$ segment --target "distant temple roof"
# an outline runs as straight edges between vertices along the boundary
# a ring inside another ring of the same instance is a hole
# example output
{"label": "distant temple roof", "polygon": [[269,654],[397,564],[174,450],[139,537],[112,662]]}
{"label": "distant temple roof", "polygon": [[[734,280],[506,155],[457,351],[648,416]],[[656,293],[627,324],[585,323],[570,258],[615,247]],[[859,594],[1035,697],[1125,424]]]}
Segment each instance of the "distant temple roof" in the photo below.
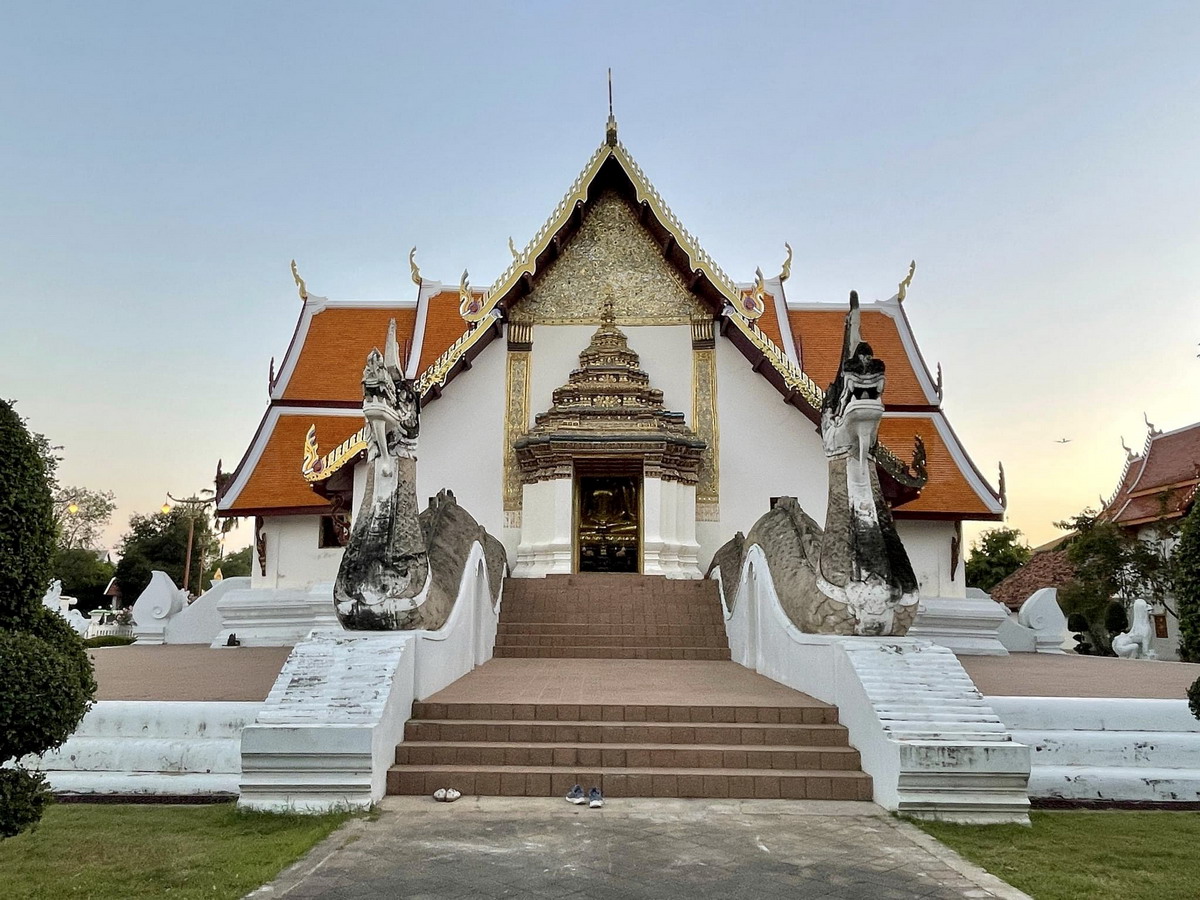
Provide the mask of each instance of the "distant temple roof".
{"label": "distant temple roof", "polygon": [[1101,512],[1099,517],[1126,527],[1132,527],[1164,518],[1177,518],[1187,513],[1200,487],[1200,422],[1164,434],[1151,427],[1141,454],[1129,454],[1117,490]]}
{"label": "distant temple roof", "polygon": [[[310,294],[297,274],[303,304],[293,337],[277,375],[272,372],[269,407],[249,448],[221,494],[220,515],[313,513],[328,507],[310,488],[299,467],[309,425],[315,424],[321,449],[337,448],[339,464],[355,454],[361,422],[361,363],[395,317],[398,342],[408,350],[406,374],[416,380],[424,403],[432,402],[499,331],[498,321],[532,289],[533,281],[551,264],[578,230],[589,204],[604,191],[616,190],[637,209],[642,226],[660,243],[664,257],[676,267],[688,288],[721,324],[721,331],[788,402],[815,423],[819,421],[823,385],[831,382],[838,367],[845,313],[843,304],[788,304],[784,288],[791,256],[777,276],[747,284],[733,282],[675,217],[623,145],[611,136],[596,152],[540,230],[487,291],[456,285],[425,279],[412,261],[416,301],[335,301]],[[941,410],[940,376],[935,382],[922,359],[902,306],[902,292],[888,300],[863,305],[862,334],[888,366],[887,413],[880,429],[880,468],[896,482],[900,496],[897,517],[1001,520],[1005,503],[972,463]],[[903,461],[918,434],[925,443],[929,481],[924,486]],[[328,470],[331,453],[315,462]]]}
{"label": "distant temple roof", "polygon": [[1068,558],[1066,550],[1050,550],[1034,554],[1027,563],[995,585],[989,593],[992,599],[1015,611],[1035,592],[1043,588],[1063,588],[1075,578],[1075,570]]}

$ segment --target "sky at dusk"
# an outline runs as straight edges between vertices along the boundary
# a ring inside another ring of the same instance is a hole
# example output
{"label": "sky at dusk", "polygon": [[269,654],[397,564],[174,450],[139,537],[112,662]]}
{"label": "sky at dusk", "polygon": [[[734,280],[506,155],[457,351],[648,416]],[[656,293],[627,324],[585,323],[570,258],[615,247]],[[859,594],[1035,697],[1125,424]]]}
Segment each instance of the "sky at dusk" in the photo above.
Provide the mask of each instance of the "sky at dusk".
{"label": "sky at dusk", "polygon": [[[120,508],[105,538],[115,544],[132,514],[210,486],[218,457],[231,469],[247,446],[267,402],[268,360],[283,358],[300,306],[287,264],[294,256],[313,293],[336,298],[414,298],[406,254],[415,243],[425,276],[486,286],[538,228],[604,136],[607,67],[613,67],[620,137],[684,224],[736,281],[779,270],[785,240],[795,249],[790,300],[843,302],[852,288],[866,300],[890,297],[913,257],[918,269],[905,306],[927,360],[945,370],[945,410],[969,452],[994,484],[997,460],[1007,469],[1010,521],[1036,545],[1057,535],[1052,524],[1113,491],[1124,459],[1120,438],[1140,448],[1144,413],[1165,430],[1200,420],[1200,4],[1190,3],[392,3],[6,3],[0,53],[0,393],[63,450],[62,482],[115,491]],[[249,542],[244,526],[229,546]]]}

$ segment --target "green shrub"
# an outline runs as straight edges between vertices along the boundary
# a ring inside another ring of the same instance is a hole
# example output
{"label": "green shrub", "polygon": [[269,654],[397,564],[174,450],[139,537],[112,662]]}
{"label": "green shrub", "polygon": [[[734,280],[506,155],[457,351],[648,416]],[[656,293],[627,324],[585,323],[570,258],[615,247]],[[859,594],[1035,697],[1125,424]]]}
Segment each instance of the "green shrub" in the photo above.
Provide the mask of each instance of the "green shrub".
{"label": "green shrub", "polygon": [[[36,446],[10,404],[0,401],[0,548],[0,763],[15,761],[27,754],[38,754],[58,746],[74,731],[89,707],[95,688],[91,665],[80,639],[63,618],[40,604],[47,585],[55,534],[45,470]],[[0,770],[0,837],[11,836],[37,822],[51,797],[42,776],[16,767]]]}
{"label": "green shrub", "polygon": [[18,768],[0,769],[0,839],[14,836],[37,823],[52,797],[41,773],[31,772]]}
{"label": "green shrub", "polygon": [[1109,634],[1114,636],[1127,631],[1129,627],[1128,615],[1122,603],[1114,600],[1109,603],[1105,610],[1104,625]]}
{"label": "green shrub", "polygon": [[0,628],[17,626],[37,608],[48,586],[50,563],[56,536],[52,512],[52,501],[44,467],[36,445],[10,404],[0,399],[0,543]]}
{"label": "green shrub", "polygon": [[1069,631],[1075,633],[1084,633],[1088,631],[1088,622],[1085,616],[1081,613],[1071,613],[1068,617],[1068,621],[1067,626]]}
{"label": "green shrub", "polygon": [[127,646],[133,644],[137,639],[131,636],[109,635],[105,635],[86,639],[83,642],[85,647],[89,649],[118,646]]}
{"label": "green shrub", "polygon": [[1189,709],[1196,718],[1200,720],[1200,677],[1188,688],[1187,694],[1189,705]]}

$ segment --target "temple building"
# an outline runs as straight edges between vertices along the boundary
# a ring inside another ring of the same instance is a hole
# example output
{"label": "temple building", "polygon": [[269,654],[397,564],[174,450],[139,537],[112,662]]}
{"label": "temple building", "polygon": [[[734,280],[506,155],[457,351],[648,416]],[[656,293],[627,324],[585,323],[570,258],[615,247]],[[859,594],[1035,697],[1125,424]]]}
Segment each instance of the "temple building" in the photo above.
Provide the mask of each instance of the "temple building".
{"label": "temple building", "polygon": [[[727,275],[677,219],[618,138],[612,119],[605,139],[529,243],[487,289],[428,279],[411,256],[413,297],[396,300],[336,300],[315,295],[296,274],[302,304],[291,343],[270,376],[268,408],[235,471],[219,476],[219,515],[254,518],[257,559],[251,582],[265,605],[334,581],[357,502],[363,497],[368,437],[362,410],[363,361],[395,324],[404,375],[414,381],[422,406],[417,495],[424,500],[447,488],[487,531],[502,539],[514,578],[581,572],[636,572],[676,579],[702,579],[721,545],[750,526],[781,497],[792,497],[819,522],[825,517],[828,477],[819,424],[824,390],[839,370],[846,312],[844,297],[820,302],[788,298],[791,252],[777,275],[739,282]],[[886,406],[874,455],[881,484],[924,597],[965,597],[962,521],[1003,519],[1004,500],[973,464],[942,410],[941,384],[921,355],[903,306],[912,271],[892,298],[861,304],[861,336],[886,365]]]}

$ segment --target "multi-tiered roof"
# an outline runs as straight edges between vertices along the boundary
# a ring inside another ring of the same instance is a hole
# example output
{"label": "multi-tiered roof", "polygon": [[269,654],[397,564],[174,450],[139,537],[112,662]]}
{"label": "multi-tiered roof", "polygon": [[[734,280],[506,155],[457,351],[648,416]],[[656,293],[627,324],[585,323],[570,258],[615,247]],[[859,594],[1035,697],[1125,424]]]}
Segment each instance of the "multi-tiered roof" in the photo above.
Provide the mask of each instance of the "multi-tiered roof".
{"label": "multi-tiered roof", "polygon": [[[270,381],[270,405],[245,456],[225,483],[218,509],[221,515],[271,515],[324,513],[329,505],[309,487],[352,460],[363,450],[360,377],[362,361],[394,317],[399,340],[409,347],[407,375],[415,379],[425,403],[434,401],[500,331],[499,323],[514,309],[577,233],[593,202],[614,190],[635,209],[641,226],[658,244],[688,290],[719,321],[723,338],[729,340],[789,404],[816,423],[823,395],[820,385],[830,383],[839,365],[844,316],[842,304],[788,304],[784,288],[788,271],[747,284],[732,281],[676,218],[610,127],[609,133],[542,228],[486,291],[425,279],[413,264],[416,301],[335,301],[302,292],[303,305],[293,338],[278,372]],[[890,300],[862,305],[862,334],[888,366],[887,412],[880,428],[881,479],[897,505],[898,518],[1001,519],[1004,502],[970,460],[941,409],[941,387],[922,360],[902,305],[903,289]],[[908,456],[917,436],[924,443],[927,479],[898,458]],[[301,458],[307,441],[309,463],[301,473]]]}

